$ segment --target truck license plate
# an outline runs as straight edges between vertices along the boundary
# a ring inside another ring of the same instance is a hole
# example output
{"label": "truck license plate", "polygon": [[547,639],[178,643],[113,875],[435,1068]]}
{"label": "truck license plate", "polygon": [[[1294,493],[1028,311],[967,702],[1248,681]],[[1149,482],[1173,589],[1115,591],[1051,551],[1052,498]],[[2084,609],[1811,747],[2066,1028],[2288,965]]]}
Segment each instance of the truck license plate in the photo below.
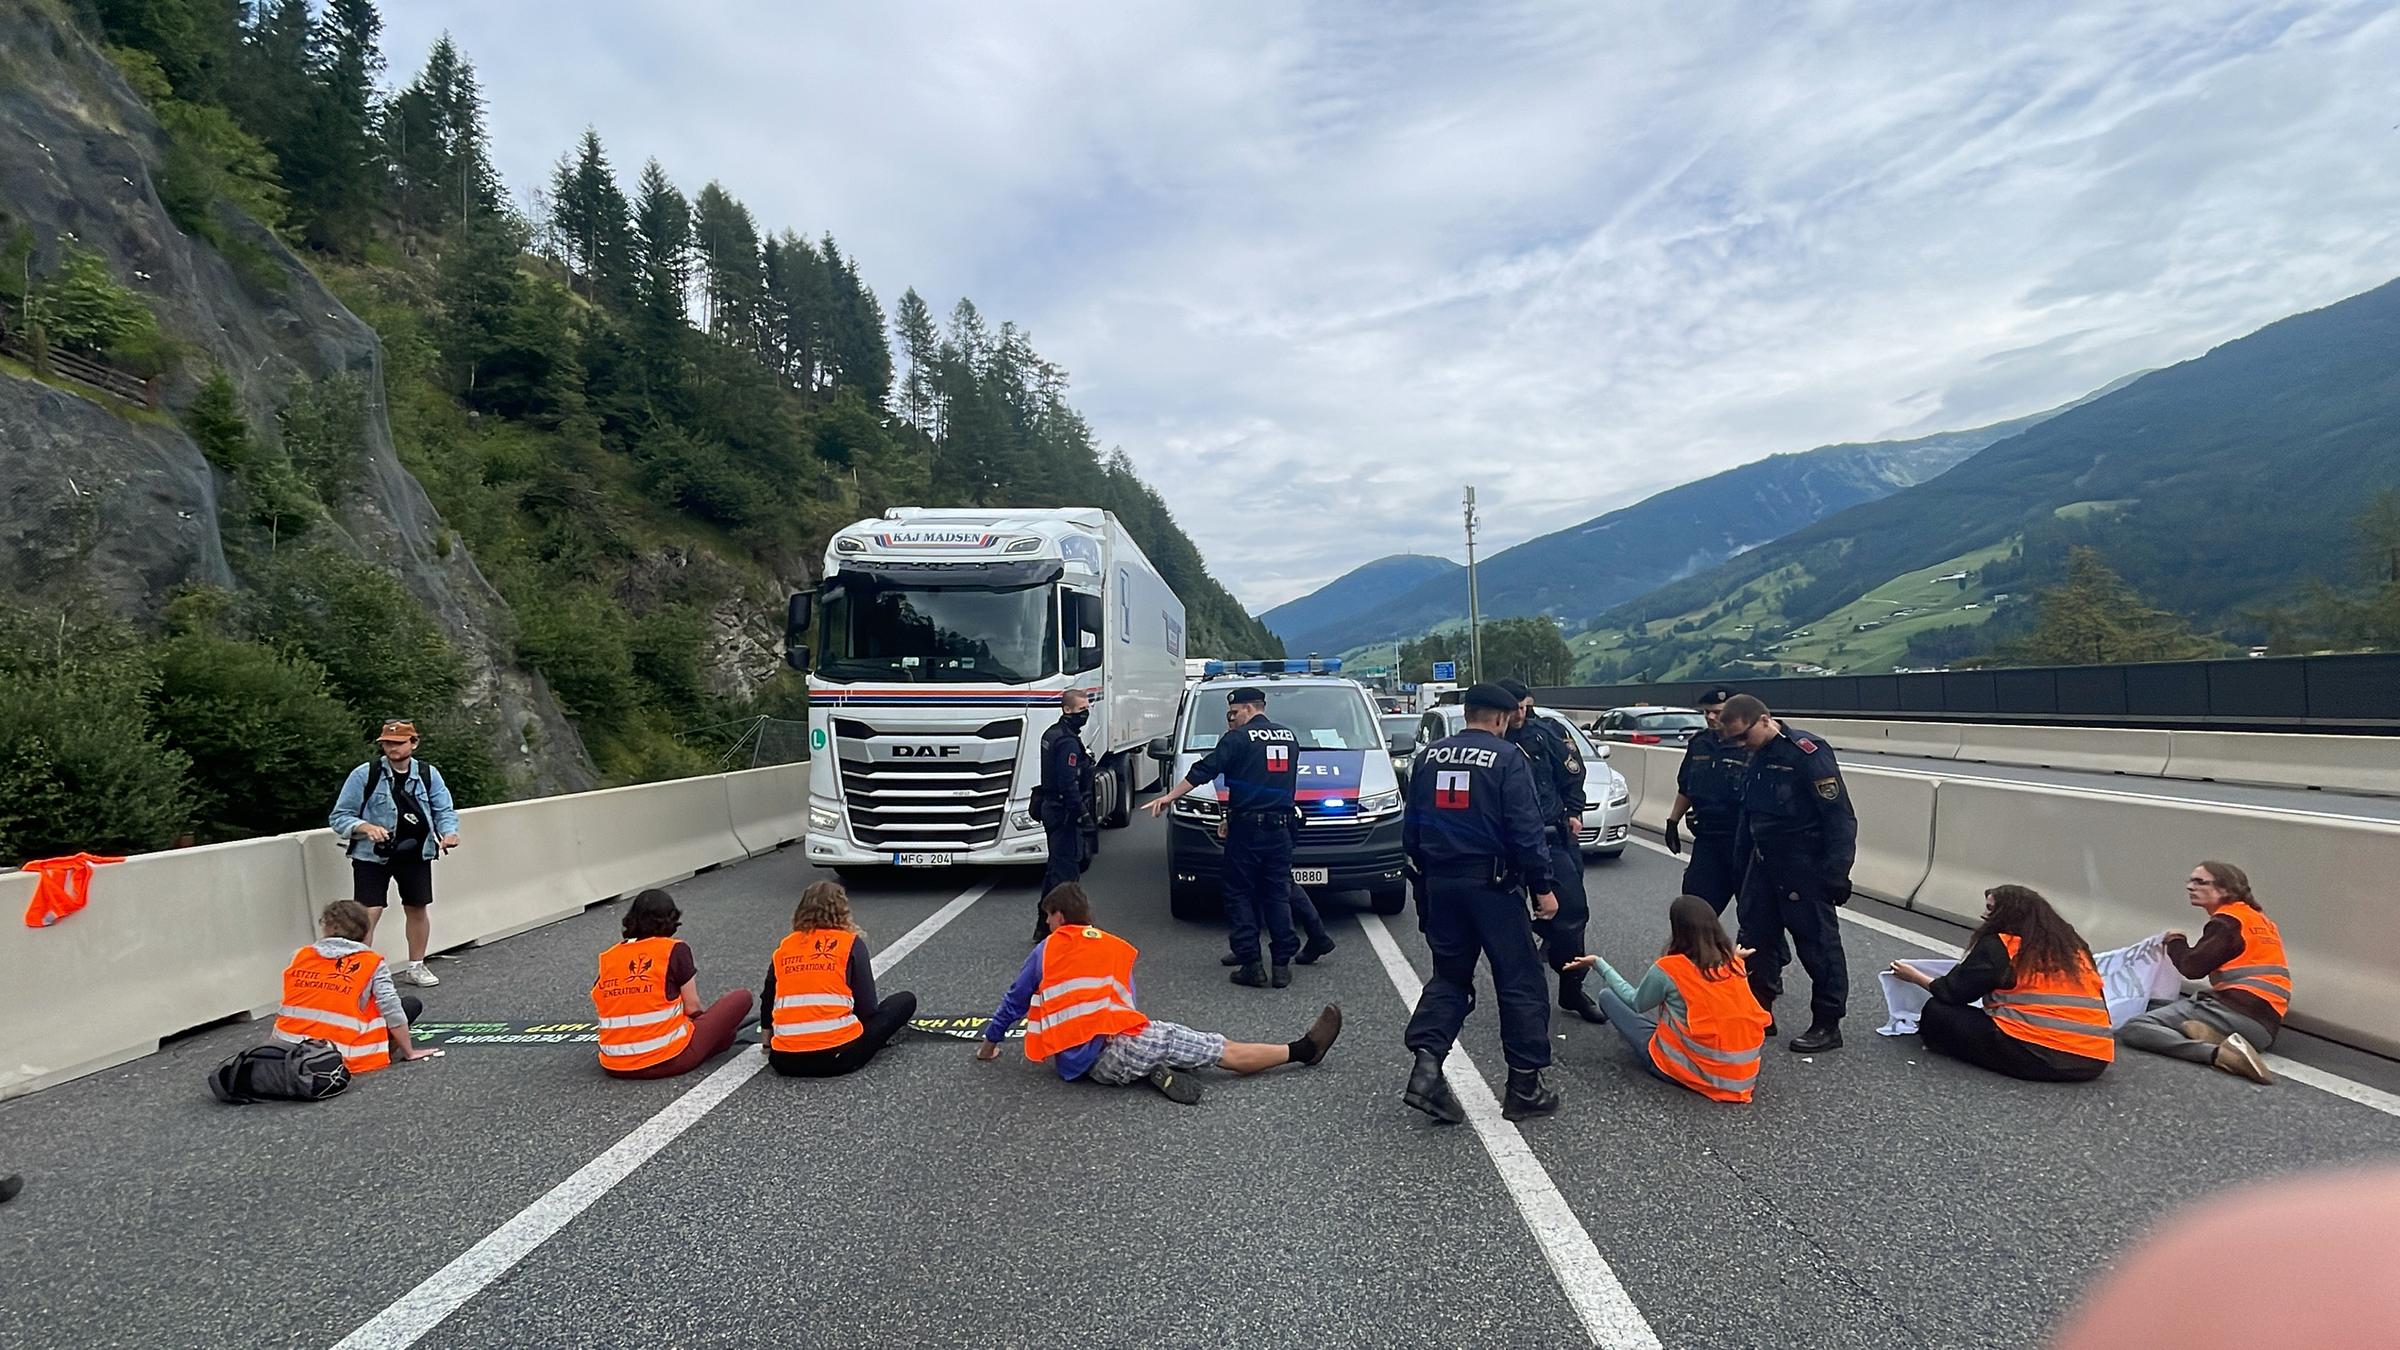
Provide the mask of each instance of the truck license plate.
{"label": "truck license plate", "polygon": [[950,854],[930,852],[898,852],[892,855],[894,864],[903,867],[939,867],[951,865],[955,859]]}
{"label": "truck license plate", "polygon": [[1293,868],[1291,877],[1295,883],[1303,885],[1325,885],[1329,883],[1329,870],[1325,868]]}

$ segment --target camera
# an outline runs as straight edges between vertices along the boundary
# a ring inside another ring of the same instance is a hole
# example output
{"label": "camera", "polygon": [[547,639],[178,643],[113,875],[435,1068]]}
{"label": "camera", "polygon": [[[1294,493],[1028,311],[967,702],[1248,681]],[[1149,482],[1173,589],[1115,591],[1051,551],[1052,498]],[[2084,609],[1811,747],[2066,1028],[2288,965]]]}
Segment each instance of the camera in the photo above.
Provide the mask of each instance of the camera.
{"label": "camera", "polygon": [[373,841],[371,847],[373,854],[379,858],[390,858],[398,845],[394,839],[388,837],[384,839]]}

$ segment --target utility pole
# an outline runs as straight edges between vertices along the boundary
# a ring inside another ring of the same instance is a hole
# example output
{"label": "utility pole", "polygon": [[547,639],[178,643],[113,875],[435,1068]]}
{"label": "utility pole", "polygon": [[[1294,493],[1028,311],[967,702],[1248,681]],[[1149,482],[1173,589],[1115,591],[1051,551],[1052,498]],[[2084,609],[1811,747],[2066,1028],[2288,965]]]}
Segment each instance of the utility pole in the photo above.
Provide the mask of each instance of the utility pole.
{"label": "utility pole", "polygon": [[1479,606],[1476,571],[1475,539],[1478,522],[1474,487],[1470,485],[1464,489],[1463,510],[1467,557],[1467,578],[1469,583],[1471,672],[1474,682],[1483,682],[1485,675],[1481,652]]}

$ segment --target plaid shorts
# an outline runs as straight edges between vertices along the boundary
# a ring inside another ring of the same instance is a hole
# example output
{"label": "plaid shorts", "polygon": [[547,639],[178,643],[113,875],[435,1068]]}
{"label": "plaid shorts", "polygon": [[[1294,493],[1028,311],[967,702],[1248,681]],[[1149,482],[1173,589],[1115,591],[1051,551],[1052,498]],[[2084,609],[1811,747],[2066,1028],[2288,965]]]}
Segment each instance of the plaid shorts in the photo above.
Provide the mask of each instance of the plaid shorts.
{"label": "plaid shorts", "polygon": [[1109,1036],[1087,1076],[1095,1082],[1112,1085],[1134,1084],[1159,1067],[1188,1070],[1217,1066],[1224,1054],[1226,1039],[1223,1035],[1197,1031],[1179,1024],[1153,1020],[1139,1032]]}

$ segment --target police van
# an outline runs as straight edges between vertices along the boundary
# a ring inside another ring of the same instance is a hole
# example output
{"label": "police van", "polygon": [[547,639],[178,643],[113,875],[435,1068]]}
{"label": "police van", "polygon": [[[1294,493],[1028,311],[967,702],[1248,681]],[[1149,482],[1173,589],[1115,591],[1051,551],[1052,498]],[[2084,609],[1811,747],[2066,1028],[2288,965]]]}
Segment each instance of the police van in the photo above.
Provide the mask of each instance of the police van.
{"label": "police van", "polygon": [[[1186,691],[1173,737],[1151,741],[1149,754],[1161,763],[1168,785],[1179,780],[1216,745],[1227,726],[1227,694],[1249,684],[1267,694],[1266,716],[1294,733],[1300,747],[1295,786],[1299,816],[1292,861],[1293,879],[1315,895],[1363,890],[1376,914],[1397,915],[1406,904],[1402,842],[1402,800],[1391,754],[1375,708],[1362,684],[1341,676],[1339,659],[1210,662],[1202,677]],[[1222,911],[1224,784],[1220,781],[1197,786],[1169,809],[1169,860],[1171,912],[1179,919],[1209,920]]]}

